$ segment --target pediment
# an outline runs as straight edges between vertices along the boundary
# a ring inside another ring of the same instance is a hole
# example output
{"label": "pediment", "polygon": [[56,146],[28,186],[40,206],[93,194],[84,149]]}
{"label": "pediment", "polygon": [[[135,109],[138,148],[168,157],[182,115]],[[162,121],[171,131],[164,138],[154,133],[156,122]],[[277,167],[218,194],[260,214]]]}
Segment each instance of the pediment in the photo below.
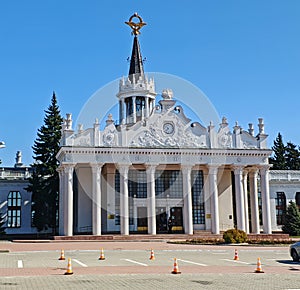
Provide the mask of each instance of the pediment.
{"label": "pediment", "polygon": [[132,147],[153,147],[196,148],[207,148],[207,142],[206,129],[199,124],[201,126],[196,126],[192,125],[191,120],[185,116],[182,107],[177,107],[168,110],[163,113],[153,113],[147,121],[145,126],[139,126],[137,130],[132,129],[132,132],[128,132],[129,141],[128,144]]}

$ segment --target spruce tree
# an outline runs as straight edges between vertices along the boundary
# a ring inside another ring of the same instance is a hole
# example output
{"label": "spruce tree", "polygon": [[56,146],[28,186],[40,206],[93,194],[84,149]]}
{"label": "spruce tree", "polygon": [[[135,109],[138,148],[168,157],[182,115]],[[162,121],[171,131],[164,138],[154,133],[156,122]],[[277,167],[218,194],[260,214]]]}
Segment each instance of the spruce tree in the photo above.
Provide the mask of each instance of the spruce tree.
{"label": "spruce tree", "polygon": [[282,228],[283,232],[293,236],[300,236],[300,213],[297,206],[295,202],[291,201],[290,202],[287,209],[287,210],[284,223]]}
{"label": "spruce tree", "polygon": [[58,206],[59,177],[56,170],[58,166],[58,162],[55,155],[58,153],[61,136],[61,129],[62,119],[55,94],[53,93],[50,106],[45,111],[44,124],[38,130],[37,137],[32,148],[34,155],[33,157],[35,161],[32,166],[34,171],[32,176],[29,180],[29,185],[26,189],[32,193],[32,209],[34,213],[33,218],[33,223],[39,231],[52,227],[54,235],[56,231],[56,215]]}
{"label": "spruce tree", "polygon": [[6,223],[3,216],[1,212],[0,213],[0,238],[4,237],[6,233],[5,230],[6,229],[5,224]]}
{"label": "spruce tree", "polygon": [[286,161],[286,169],[291,170],[300,170],[300,154],[299,150],[296,145],[291,142],[287,142],[286,149],[285,159]]}
{"label": "spruce tree", "polygon": [[283,170],[287,169],[286,166],[286,160],[285,158],[286,150],[285,146],[283,142],[282,136],[279,132],[278,135],[275,140],[272,149],[274,153],[274,157],[271,157],[270,159],[270,163],[274,165],[273,166],[272,169]]}

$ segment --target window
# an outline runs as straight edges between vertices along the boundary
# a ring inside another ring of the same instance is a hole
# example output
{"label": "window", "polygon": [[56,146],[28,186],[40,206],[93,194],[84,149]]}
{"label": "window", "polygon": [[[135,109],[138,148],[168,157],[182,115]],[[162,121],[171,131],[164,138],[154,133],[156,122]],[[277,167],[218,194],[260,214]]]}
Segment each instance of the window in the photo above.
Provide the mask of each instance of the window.
{"label": "window", "polygon": [[205,205],[204,201],[203,184],[203,172],[201,171],[192,171],[192,204],[193,220],[193,224],[205,224]]}
{"label": "window", "polygon": [[296,206],[297,204],[299,211],[300,209],[300,192],[297,192],[295,198]]}
{"label": "window", "polygon": [[9,228],[13,228],[20,227],[21,225],[21,197],[20,192],[16,191],[10,191],[8,195],[7,217],[7,227]]}
{"label": "window", "polygon": [[168,197],[177,199],[176,198],[180,199],[183,198],[183,190],[182,175],[181,171],[177,170],[167,170],[163,171],[158,169],[155,173],[155,190],[157,198],[164,198]]}
{"label": "window", "polygon": [[115,175],[115,225],[120,225],[120,174],[118,170],[116,170]]}
{"label": "window", "polygon": [[147,188],[146,171],[144,170],[129,170],[128,182],[129,192],[129,197],[142,198],[147,198]]}
{"label": "window", "polygon": [[276,203],[276,213],[277,225],[282,225],[284,221],[284,219],[286,212],[286,197],[284,192],[277,192]]}

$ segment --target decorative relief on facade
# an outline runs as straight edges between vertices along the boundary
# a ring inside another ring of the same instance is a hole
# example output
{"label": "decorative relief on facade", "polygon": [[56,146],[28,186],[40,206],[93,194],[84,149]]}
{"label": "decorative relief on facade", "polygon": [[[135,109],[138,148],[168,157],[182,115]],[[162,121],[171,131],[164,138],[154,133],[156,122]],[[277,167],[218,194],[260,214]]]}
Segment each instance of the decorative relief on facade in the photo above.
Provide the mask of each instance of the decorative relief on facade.
{"label": "decorative relief on facade", "polygon": [[110,146],[115,145],[115,136],[113,132],[108,132],[104,134],[103,135],[103,145],[106,146]]}
{"label": "decorative relief on facade", "polygon": [[92,146],[91,130],[86,130],[74,136],[74,140],[73,145],[76,146],[81,146],[88,147]]}
{"label": "decorative relief on facade", "polygon": [[246,149],[252,149],[257,148],[257,141],[256,137],[252,136],[251,134],[246,131],[242,131],[241,137],[243,144],[243,148]]}
{"label": "decorative relief on facade", "polygon": [[194,135],[189,129],[185,130],[178,129],[173,136],[170,136],[163,134],[162,130],[158,129],[153,126],[150,126],[149,130],[145,130],[136,137],[133,140],[130,145],[136,147],[188,147],[188,148],[192,147],[196,147],[207,148],[206,141],[206,136],[199,137]]}

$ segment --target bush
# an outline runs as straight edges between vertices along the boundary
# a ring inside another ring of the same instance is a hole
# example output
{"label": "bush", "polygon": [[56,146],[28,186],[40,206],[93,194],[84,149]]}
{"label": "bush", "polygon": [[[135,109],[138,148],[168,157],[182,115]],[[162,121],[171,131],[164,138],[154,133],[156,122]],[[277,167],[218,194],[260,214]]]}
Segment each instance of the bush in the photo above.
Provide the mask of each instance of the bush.
{"label": "bush", "polygon": [[242,243],[247,242],[247,235],[244,231],[235,229],[231,229],[226,231],[225,231],[223,235],[223,239],[225,240],[225,243]]}

